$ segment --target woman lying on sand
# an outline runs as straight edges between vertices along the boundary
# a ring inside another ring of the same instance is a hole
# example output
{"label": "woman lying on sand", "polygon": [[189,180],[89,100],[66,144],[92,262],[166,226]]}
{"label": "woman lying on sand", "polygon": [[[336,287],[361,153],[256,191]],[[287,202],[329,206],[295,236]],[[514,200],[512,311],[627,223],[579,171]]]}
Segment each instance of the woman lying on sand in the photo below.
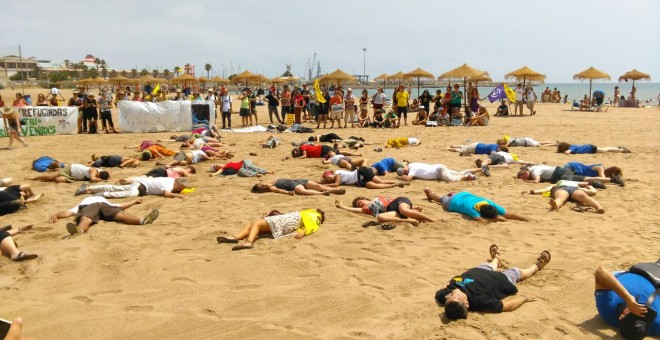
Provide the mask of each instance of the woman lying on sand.
{"label": "woman lying on sand", "polygon": [[98,168],[103,167],[116,167],[123,168],[128,166],[131,167],[137,167],[140,163],[140,161],[136,159],[130,157],[126,157],[118,155],[114,155],[98,156],[97,154],[93,154],[91,157],[93,161],[89,163],[90,166]]}
{"label": "woman lying on sand", "polygon": [[12,237],[24,231],[32,229],[32,224],[22,227],[17,228],[19,229],[12,229],[12,225],[6,225],[0,228],[0,250],[3,255],[9,257],[13,261],[22,261],[27,260],[34,259],[39,256],[35,254],[30,254],[23,252],[19,251],[15,242]]}
{"label": "woman lying on sand", "polygon": [[353,171],[341,170],[323,172],[322,179],[324,180],[321,182],[329,187],[337,187],[341,185],[354,185],[360,187],[365,187],[369,189],[380,189],[391,188],[397,186],[402,188],[410,183],[401,182],[396,180],[387,180],[378,178],[370,167],[361,167]]}
{"label": "woman lying on sand", "polygon": [[292,196],[296,194],[303,195],[326,195],[334,194],[343,195],[346,191],[342,188],[333,188],[305,179],[279,179],[269,182],[263,182],[254,185],[251,190],[252,193],[262,193],[271,192],[285,194]]}
{"label": "woman lying on sand", "polygon": [[547,141],[543,141],[539,142],[530,137],[516,137],[504,136],[503,138],[498,140],[496,144],[508,147],[537,147],[556,146],[558,142]]}
{"label": "woman lying on sand", "polygon": [[250,160],[246,159],[241,161],[235,162],[231,162],[224,164],[216,164],[211,165],[210,169],[213,173],[208,175],[209,177],[222,175],[223,176],[227,176],[236,174],[240,177],[261,177],[265,174],[273,174],[274,172],[255,166]]}
{"label": "woman lying on sand", "polygon": [[271,211],[263,214],[262,219],[246,224],[237,234],[232,237],[217,237],[216,242],[221,243],[237,244],[241,240],[245,240],[242,244],[234,246],[233,251],[253,248],[254,242],[259,234],[270,233],[276,239],[296,232],[295,238],[300,239],[317,231],[325,218],[324,212],[319,209],[307,209],[302,211],[283,214],[276,210]]}
{"label": "woman lying on sand", "polygon": [[528,190],[522,191],[522,194],[543,194],[544,196],[548,195],[552,198],[549,202],[553,210],[558,210],[568,201],[579,202],[595,209],[598,214],[603,214],[605,211],[598,201],[589,196],[596,195],[596,190],[587,182],[580,182],[561,180],[555,184],[541,189]]}
{"label": "woman lying on sand", "polygon": [[328,164],[332,163],[332,164],[344,169],[348,170],[352,170],[358,167],[363,166],[364,163],[366,163],[366,158],[360,157],[350,157],[342,154],[338,154],[334,151],[329,151],[326,156],[329,157],[321,162],[324,164]]}
{"label": "woman lying on sand", "polygon": [[356,197],[352,203],[352,208],[344,206],[340,200],[335,201],[336,207],[351,212],[369,214],[377,218],[378,222],[408,222],[415,226],[422,222],[435,222],[437,219],[429,217],[422,213],[422,207],[414,207],[411,201],[406,197],[397,197],[393,199],[383,196],[379,196],[371,200],[364,197]]}
{"label": "woman lying on sand", "polygon": [[35,195],[30,186],[26,184],[21,185],[12,185],[5,187],[0,187],[0,216],[16,212],[22,208],[25,208],[25,204],[34,202],[40,199],[44,194]]}
{"label": "woman lying on sand", "polygon": [[488,199],[480,197],[466,191],[460,192],[450,192],[444,196],[433,192],[428,187],[424,191],[428,200],[439,202],[446,211],[463,214],[478,222],[483,223],[512,220],[524,221],[528,221],[528,219],[520,215],[506,211],[503,207]]}
{"label": "woman lying on sand", "polygon": [[611,152],[614,153],[632,153],[629,149],[621,146],[617,147],[597,147],[596,145],[590,144],[579,145],[577,144],[570,144],[565,142],[561,142],[557,144],[557,153],[572,154],[590,154]]}

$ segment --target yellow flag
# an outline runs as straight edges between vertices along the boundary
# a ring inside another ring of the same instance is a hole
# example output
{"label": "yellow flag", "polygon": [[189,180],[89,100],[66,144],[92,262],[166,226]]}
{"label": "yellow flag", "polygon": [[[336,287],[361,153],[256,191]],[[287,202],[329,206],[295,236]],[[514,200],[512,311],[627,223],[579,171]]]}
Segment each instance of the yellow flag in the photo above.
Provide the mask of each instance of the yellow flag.
{"label": "yellow flag", "polygon": [[507,97],[511,102],[516,102],[516,98],[515,93],[512,89],[505,84],[503,84],[504,89]]}
{"label": "yellow flag", "polygon": [[151,93],[152,95],[156,95],[157,93],[160,89],[160,84],[157,84],[154,88]]}
{"label": "yellow flag", "polygon": [[318,79],[316,79],[314,83],[314,87],[316,94],[316,98],[319,103],[324,103],[326,102],[325,98],[324,98],[318,82]]}

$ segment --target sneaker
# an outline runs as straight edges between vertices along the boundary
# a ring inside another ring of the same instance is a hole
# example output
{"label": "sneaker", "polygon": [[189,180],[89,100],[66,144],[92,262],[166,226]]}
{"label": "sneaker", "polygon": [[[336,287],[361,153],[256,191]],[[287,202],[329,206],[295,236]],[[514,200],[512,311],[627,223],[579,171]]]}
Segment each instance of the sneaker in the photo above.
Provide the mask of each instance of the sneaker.
{"label": "sneaker", "polygon": [[622,177],[620,176],[613,176],[610,181],[615,184],[619,185],[620,187],[624,187],[625,185],[625,183]]}
{"label": "sneaker", "polygon": [[87,192],[88,184],[82,184],[76,191],[74,195],[77,196],[85,194]]}
{"label": "sneaker", "polygon": [[631,153],[631,151],[627,148],[622,146],[620,147],[623,151],[623,153]]}
{"label": "sneaker", "polygon": [[152,224],[158,217],[159,215],[159,211],[158,209],[154,209],[143,219],[143,223],[144,225],[148,224]]}
{"label": "sneaker", "polygon": [[66,228],[68,232],[70,235],[74,235],[80,232],[81,232],[75,223],[69,222],[68,224],[67,222]]}
{"label": "sneaker", "polygon": [[606,189],[606,187],[602,182],[598,181],[594,181],[590,183],[594,188],[599,189]]}
{"label": "sneaker", "polygon": [[468,156],[472,155],[470,153],[466,151],[463,151],[459,153],[459,156]]}
{"label": "sneaker", "polygon": [[486,177],[490,177],[490,171],[488,166],[486,165],[485,165],[481,167],[481,171]]}
{"label": "sneaker", "polygon": [[471,173],[467,175],[465,179],[467,181],[471,181],[476,180],[477,177],[473,174],[471,174]]}

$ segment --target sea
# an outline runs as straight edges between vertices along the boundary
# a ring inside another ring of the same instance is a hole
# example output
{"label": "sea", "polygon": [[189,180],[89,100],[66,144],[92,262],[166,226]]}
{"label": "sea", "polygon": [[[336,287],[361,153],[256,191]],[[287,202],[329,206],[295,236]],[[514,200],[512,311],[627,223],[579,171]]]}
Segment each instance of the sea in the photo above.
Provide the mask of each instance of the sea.
{"label": "sea", "polygon": [[[541,94],[548,86],[553,92],[555,88],[560,91],[563,102],[564,95],[568,95],[568,102],[577,101],[581,100],[585,95],[589,96],[589,82],[576,82],[574,83],[549,83],[533,85],[534,90],[539,98],[540,101]],[[657,105],[660,94],[660,83],[636,82],[635,85],[637,89],[636,97],[642,104],[649,103]],[[619,86],[620,94],[627,98],[632,87],[632,82],[612,83],[593,82],[591,92],[598,90],[603,90],[606,95],[605,102],[609,102],[613,99],[615,86]],[[497,85],[489,86],[478,86],[479,94],[481,98],[485,98]],[[433,96],[437,89],[441,89],[444,94],[446,86],[438,87],[429,87],[422,84],[419,90],[420,95],[424,90],[428,90]],[[360,97],[363,87],[358,85],[353,88],[353,94]],[[411,83],[413,87],[411,98],[418,97],[418,89],[415,83]],[[390,98],[393,92],[393,88],[389,86],[384,89],[384,93]],[[370,96],[377,92],[375,88],[367,88]],[[344,90],[348,87],[344,85]],[[463,82],[461,82],[461,91]]]}

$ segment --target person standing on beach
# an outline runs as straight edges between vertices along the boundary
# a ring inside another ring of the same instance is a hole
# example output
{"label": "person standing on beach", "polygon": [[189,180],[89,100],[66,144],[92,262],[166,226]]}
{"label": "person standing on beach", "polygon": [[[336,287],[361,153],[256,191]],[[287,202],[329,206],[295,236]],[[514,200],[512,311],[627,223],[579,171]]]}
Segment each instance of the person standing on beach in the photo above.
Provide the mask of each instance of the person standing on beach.
{"label": "person standing on beach", "polygon": [[[454,84],[453,89],[450,94],[450,106],[452,109],[452,118],[453,118],[459,114],[462,100],[463,100],[463,94],[461,90],[460,92],[460,85],[458,84]],[[466,116],[470,113],[466,112]]]}
{"label": "person standing on beach", "polygon": [[227,126],[231,131],[231,123],[232,103],[232,99],[227,89],[223,88],[221,91],[220,102],[222,103],[220,104],[222,115],[222,129],[226,129]]}
{"label": "person standing on beach", "polygon": [[374,116],[378,110],[383,108],[384,105],[387,99],[385,93],[384,95],[382,87],[377,88],[377,93],[375,94],[374,95],[372,99],[373,112]]}
{"label": "person standing on beach", "polygon": [[617,106],[618,106],[620,99],[619,100],[620,93],[619,86],[615,86],[614,91],[614,97],[612,105],[616,107]]}
{"label": "person standing on beach", "polygon": [[322,93],[323,98],[324,96],[325,102],[323,103],[318,103],[317,128],[316,126],[317,130],[320,126],[321,122],[323,122],[323,127],[325,130],[326,126],[327,120],[330,107],[330,97],[327,88],[323,88]]}
{"label": "person standing on beach", "polygon": [[352,92],[352,88],[348,88],[347,93],[344,99],[345,106],[344,127],[345,129],[347,126],[347,122],[350,121],[351,123],[351,128],[354,128],[355,118],[355,96],[353,96]]}
{"label": "person standing on beach", "polygon": [[252,90],[248,88],[247,92],[249,99],[250,107],[250,111],[249,122],[251,127],[253,124],[252,118],[254,115],[254,125],[258,125],[258,119],[256,106],[256,102],[257,98],[253,91]]}
{"label": "person standing on beach", "polygon": [[19,134],[21,131],[20,126],[20,122],[18,118],[18,113],[16,109],[12,107],[8,104],[2,108],[1,111],[4,129],[5,129],[5,133],[9,136],[9,144],[6,148],[7,150],[10,149],[14,139],[20,142],[25,146],[29,145],[21,138]]}
{"label": "person standing on beach", "polygon": [[524,90],[521,83],[518,83],[515,90],[515,97],[516,103],[515,101],[514,115],[516,114],[523,115],[523,106],[525,102],[524,99]]}
{"label": "person standing on beach", "polygon": [[304,98],[300,91],[301,90],[295,89],[293,95],[294,117],[294,123],[297,124],[302,124],[302,120],[301,118],[303,110],[306,106],[306,103]]}
{"label": "person standing on beach", "polygon": [[281,114],[282,112],[282,119],[286,125],[286,115],[289,113],[293,113],[291,110],[291,93],[289,89],[288,85],[284,85],[283,90],[280,97],[280,101],[282,106]]}
{"label": "person standing on beach", "polygon": [[106,133],[110,133],[110,128],[113,133],[117,133],[114,126],[112,119],[111,108],[112,99],[108,97],[107,93],[105,91],[101,93],[101,97],[99,100],[99,104],[100,116],[102,123],[102,130],[106,132]]}
{"label": "person standing on beach", "polygon": [[301,95],[302,95],[305,102],[305,103],[302,109],[303,116],[302,120],[305,122],[310,122],[311,120],[309,104],[310,104],[310,92],[307,84],[303,84],[303,88],[301,91]]}
{"label": "person standing on beach", "polygon": [[534,110],[534,106],[536,99],[537,101],[537,96],[533,89],[532,85],[528,86],[525,92],[525,100],[526,104],[530,111],[530,115],[535,115],[536,111]]}
{"label": "person standing on beach", "polygon": [[334,128],[334,121],[336,120],[340,129],[341,127],[341,120],[343,117],[343,100],[341,96],[339,91],[335,91],[333,97],[329,100],[330,105],[331,113],[330,112],[331,129]]}
{"label": "person standing on beach", "polygon": [[398,127],[400,126],[400,122],[403,118],[405,126],[407,123],[407,116],[409,105],[409,93],[405,89],[404,85],[400,85],[399,90],[396,95],[397,109],[399,120],[397,126]]}
{"label": "person standing on beach", "polygon": [[[265,96],[264,101],[268,102],[268,112],[271,125],[273,122],[273,115],[274,113],[276,120],[277,118],[278,123],[282,124],[282,121],[279,115],[278,111],[279,101],[275,96],[273,91],[271,91]],[[224,125],[223,123],[223,127],[224,129]]]}
{"label": "person standing on beach", "polygon": [[82,122],[83,124],[83,110],[84,104],[83,100],[79,97],[79,94],[77,90],[74,90],[72,96],[73,97],[69,99],[67,106],[72,107],[74,106],[79,108],[78,109],[77,120],[78,134],[80,134],[84,132]]}

